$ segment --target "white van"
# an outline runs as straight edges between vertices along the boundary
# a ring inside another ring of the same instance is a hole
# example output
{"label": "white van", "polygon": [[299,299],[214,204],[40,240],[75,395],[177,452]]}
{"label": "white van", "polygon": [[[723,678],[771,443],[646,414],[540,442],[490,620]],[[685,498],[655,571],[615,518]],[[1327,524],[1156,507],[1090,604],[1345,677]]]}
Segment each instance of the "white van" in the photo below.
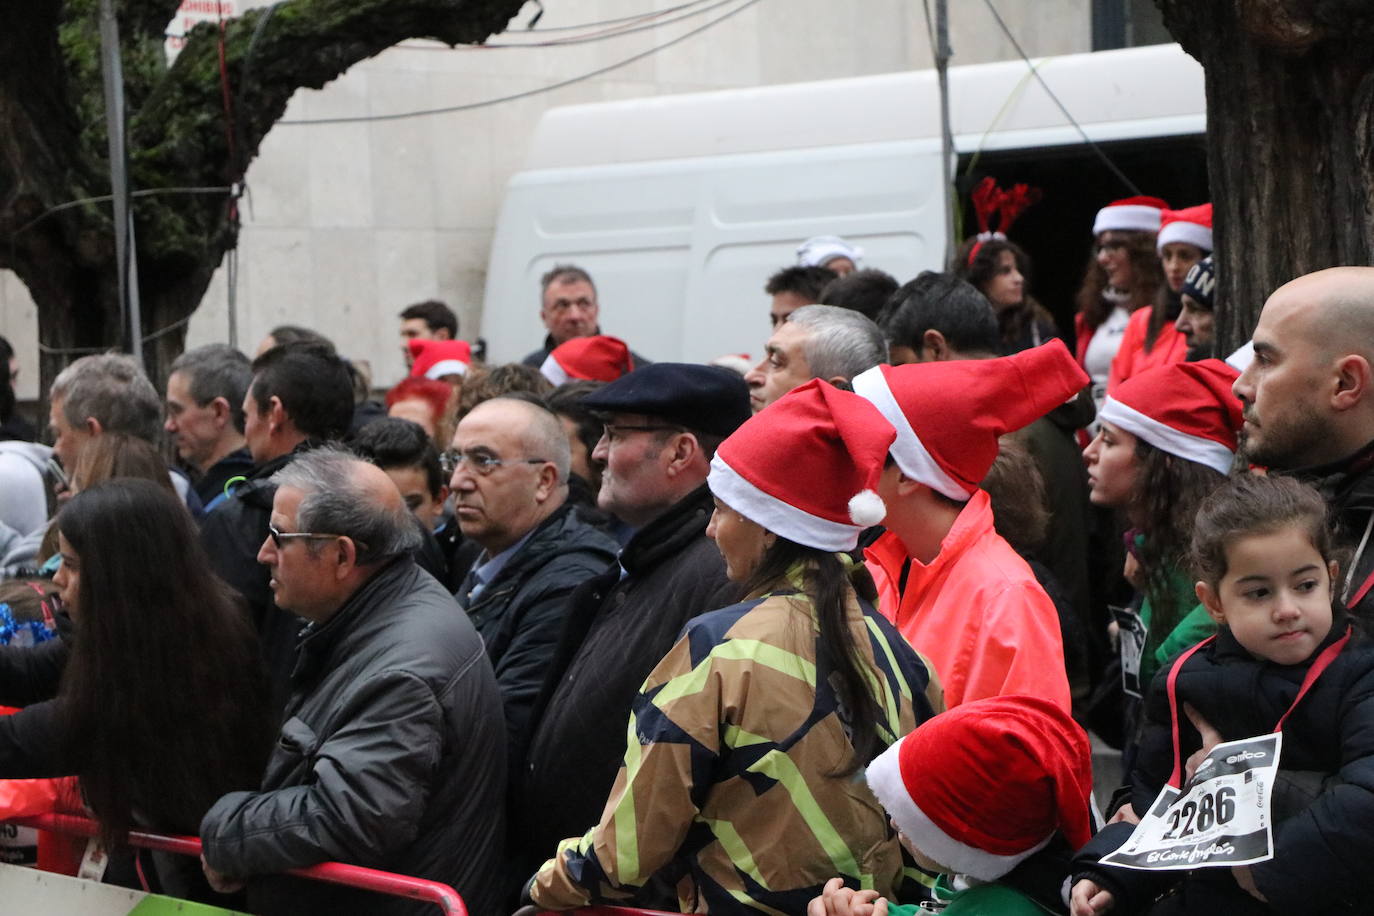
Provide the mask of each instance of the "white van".
{"label": "white van", "polygon": [[[864,266],[881,268],[903,282],[924,269],[941,269],[946,243],[941,200],[939,110],[935,72],[923,71],[839,80],[562,107],[545,112],[536,130],[525,168],[510,180],[497,224],[487,280],[482,327],[490,361],[513,361],[540,345],[545,335],[538,316],[538,278],[555,263],[572,262],[590,271],[599,287],[601,327],[653,360],[705,361],[730,352],[759,355],[769,331],[764,283],[775,270],[794,263],[797,243],[812,235],[838,234],[865,249]],[[1066,323],[1086,255],[1093,212],[1107,201],[1135,193],[1115,177],[1020,61],[950,68],[950,104],[960,171],[1035,184],[1045,196],[1011,232],[1040,265],[1031,290]],[[1176,44],[1042,59],[1039,72],[1084,131],[1141,190],[1185,207],[1207,199],[1202,137],[1205,130],[1203,72]]]}

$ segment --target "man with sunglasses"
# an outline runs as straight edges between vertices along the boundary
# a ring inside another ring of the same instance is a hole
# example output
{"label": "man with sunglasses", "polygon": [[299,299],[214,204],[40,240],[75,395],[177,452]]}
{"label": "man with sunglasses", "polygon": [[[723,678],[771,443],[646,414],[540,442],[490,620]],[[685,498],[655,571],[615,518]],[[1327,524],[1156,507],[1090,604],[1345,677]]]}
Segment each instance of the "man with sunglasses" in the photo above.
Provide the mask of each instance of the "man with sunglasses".
{"label": "man with sunglasses", "polygon": [[513,393],[477,404],[459,423],[445,461],[452,469],[451,486],[456,520],[464,536],[482,547],[455,595],[482,637],[501,690],[509,736],[507,761],[516,776],[523,766],[531,708],[538,694],[564,622],[568,598],[576,586],[603,571],[616,555],[617,543],[585,521],[568,500],[570,445],[558,417],[533,395]]}
{"label": "man with sunglasses", "polygon": [[256,913],[328,914],[358,913],[417,916],[428,911],[425,903],[280,876],[283,871],[334,860],[447,883],[458,890],[472,913],[498,913],[504,825],[505,737],[498,691],[481,639],[444,587],[412,560],[419,532],[395,484],[383,471],[336,447],[324,446],[301,454],[271,477],[277,488],[258,559],[268,570],[275,604],[309,622],[299,638],[283,722],[258,791],[229,793],[213,804],[200,825],[205,872],[212,885],[226,891],[247,881],[249,910]]}
{"label": "man with sunglasses", "polygon": [[734,600],[718,550],[704,535],[713,507],[705,482],[715,447],[750,416],[748,388],[739,375],[716,367],[660,362],[635,370],[584,398],[584,405],[604,417],[604,432],[591,457],[605,466],[597,505],[637,529],[608,570],[579,586],[570,599],[565,625],[530,721],[533,727],[523,785],[512,784],[512,880],[523,879],[553,853],[560,839],[578,834],[598,819],[625,753],[625,728],[633,698],[646,676],[671,647],[686,620]]}

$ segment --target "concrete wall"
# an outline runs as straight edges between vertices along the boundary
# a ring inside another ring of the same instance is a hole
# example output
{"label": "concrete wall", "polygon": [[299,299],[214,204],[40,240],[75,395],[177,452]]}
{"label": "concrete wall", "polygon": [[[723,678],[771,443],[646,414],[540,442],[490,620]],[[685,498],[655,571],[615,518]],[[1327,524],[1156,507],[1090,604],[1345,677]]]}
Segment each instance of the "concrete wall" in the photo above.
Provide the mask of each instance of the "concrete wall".
{"label": "concrete wall", "polygon": [[[554,105],[919,69],[932,65],[922,4],[908,0],[765,0],[703,33],[648,58],[565,88],[470,111],[405,120],[334,125],[277,125],[246,175],[252,198],[244,210],[237,291],[240,348],[250,352],[268,329],[281,322],[311,325],[334,338],[344,353],[370,361],[377,385],[389,385],[403,374],[394,315],[410,302],[439,297],[459,311],[463,337],[475,333],[480,315],[490,241],[504,183],[521,167],[531,131],[541,112]],[[450,49],[426,41],[408,42],[356,67],[323,90],[298,92],[287,111],[287,120],[377,114],[470,103],[537,89],[610,65],[672,38],[732,8],[733,4],[675,24],[611,40],[559,48],[499,50]],[[998,8],[1028,54],[1074,53],[1090,49],[1090,0],[997,0]],[[0,271],[0,328],[21,354],[20,397],[36,395],[36,315],[32,302],[14,276]],[[957,65],[1016,57],[982,2],[951,2],[951,41]],[[645,0],[546,0],[540,30],[643,13]],[[222,268],[190,325],[187,346],[227,339],[227,291]],[[529,301],[486,305],[537,309],[537,292],[531,289]],[[536,8],[528,4],[513,24],[522,29]],[[656,9],[678,5],[682,0],[652,0]]]}

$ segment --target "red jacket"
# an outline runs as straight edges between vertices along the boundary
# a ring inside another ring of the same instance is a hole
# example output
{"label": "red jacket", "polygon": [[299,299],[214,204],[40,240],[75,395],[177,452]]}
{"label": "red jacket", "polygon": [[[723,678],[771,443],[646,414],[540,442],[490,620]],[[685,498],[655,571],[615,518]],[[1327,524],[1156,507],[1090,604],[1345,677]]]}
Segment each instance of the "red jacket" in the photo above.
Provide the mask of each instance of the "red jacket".
{"label": "red jacket", "polygon": [[1174,321],[1167,321],[1160,329],[1152,348],[1147,352],[1144,347],[1153,307],[1143,307],[1132,313],[1111,366],[1107,386],[1108,395],[1121,382],[1148,369],[1184,361],[1187,355],[1188,342],[1186,336],[1176,330]]}
{"label": "red jacket", "polygon": [[895,623],[901,633],[934,666],[943,683],[948,709],[967,701],[1008,694],[1028,694],[1050,699],[1069,712],[1071,703],[1059,620],[1055,607],[1024,560],[994,531],[989,495],[980,489],[969,501],[942,542],[939,554],[929,566],[911,558],[905,588],[898,598],[898,584],[909,555],[900,539],[889,530],[865,551],[867,565],[878,586],[881,612]]}

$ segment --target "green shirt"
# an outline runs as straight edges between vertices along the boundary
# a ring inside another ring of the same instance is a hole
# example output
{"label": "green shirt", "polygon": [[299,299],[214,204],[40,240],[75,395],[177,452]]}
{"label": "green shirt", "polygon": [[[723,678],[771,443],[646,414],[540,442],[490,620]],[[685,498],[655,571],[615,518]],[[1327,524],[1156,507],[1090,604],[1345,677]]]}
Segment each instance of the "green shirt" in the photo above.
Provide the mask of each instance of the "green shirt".
{"label": "green shirt", "polygon": [[1202,604],[1197,604],[1193,584],[1190,578],[1175,571],[1168,577],[1177,607],[1194,607],[1168,633],[1158,633],[1152,625],[1152,606],[1148,596],[1143,599],[1140,610],[1140,619],[1147,629],[1146,642],[1140,664],[1140,686],[1147,689],[1158,670],[1184,650],[1216,633],[1216,625]]}
{"label": "green shirt", "polygon": [[[976,886],[954,894],[947,906],[940,912],[942,916],[1043,916],[1051,911],[1044,908],[1022,893],[1008,886],[994,883]],[[890,905],[888,909],[890,916],[918,916],[923,912],[919,905]]]}

